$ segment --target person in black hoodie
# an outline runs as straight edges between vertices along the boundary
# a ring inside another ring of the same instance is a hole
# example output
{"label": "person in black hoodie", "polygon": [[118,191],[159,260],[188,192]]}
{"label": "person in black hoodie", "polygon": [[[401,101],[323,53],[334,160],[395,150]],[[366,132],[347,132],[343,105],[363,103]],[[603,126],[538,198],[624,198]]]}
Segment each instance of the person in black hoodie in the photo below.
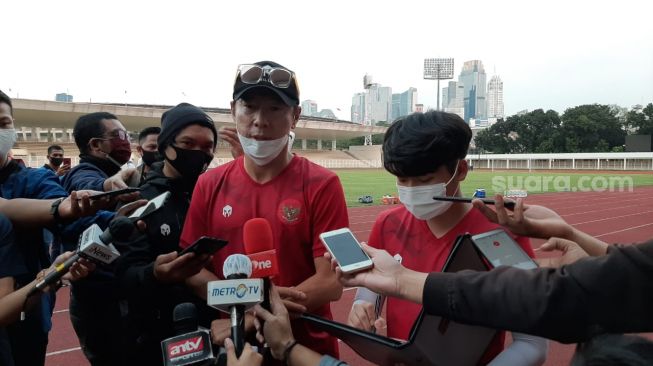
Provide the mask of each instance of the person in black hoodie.
{"label": "person in black hoodie", "polygon": [[183,102],[162,115],[161,132],[158,138],[158,149],[165,161],[153,164],[141,189],[141,196],[149,200],[169,190],[171,196],[163,207],[144,219],[147,227],[144,233],[126,243],[117,243],[117,248],[121,253],[115,272],[128,303],[127,328],[127,342],[130,346],[126,360],[130,365],[162,364],[161,341],[174,335],[172,319],[173,309],[177,304],[188,301],[195,302],[198,308],[207,308],[205,303],[184,287],[184,280],[200,271],[211,258],[207,255],[195,256],[192,252],[178,257],[179,241],[193,190],[198,177],[205,171],[212,160],[217,139],[217,133],[212,119],[199,108]]}

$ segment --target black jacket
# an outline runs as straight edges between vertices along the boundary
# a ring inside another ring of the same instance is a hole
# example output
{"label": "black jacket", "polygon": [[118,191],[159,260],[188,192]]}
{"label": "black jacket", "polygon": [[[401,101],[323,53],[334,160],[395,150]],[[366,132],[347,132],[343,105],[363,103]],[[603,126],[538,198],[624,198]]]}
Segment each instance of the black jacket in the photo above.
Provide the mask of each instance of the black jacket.
{"label": "black jacket", "polygon": [[432,273],[427,278],[423,294],[424,309],[429,313],[444,316],[456,321],[531,334],[559,341],[564,343],[581,342],[601,333],[653,332],[653,240],[642,244],[623,246],[610,246],[606,256],[586,258],[558,269],[548,269],[522,270],[510,267],[501,267],[486,273],[467,271],[455,273]]}
{"label": "black jacket", "polygon": [[[154,262],[157,256],[177,250],[186,214],[190,204],[190,193],[184,190],[179,180],[172,180],[163,175],[162,170],[163,163],[158,163],[153,165],[145,182],[141,187],[141,198],[151,199],[167,191],[172,193],[164,206],[144,219],[147,226],[146,232],[128,242],[116,243],[121,255],[116,266],[116,274],[121,290],[128,301],[128,337],[134,338],[134,356],[146,358],[161,355],[160,341],[174,335],[172,324],[172,313],[175,306],[183,302],[194,302],[199,308],[206,307],[205,302],[194,296],[183,284],[175,285],[158,283],[153,274]],[[150,358],[150,362],[157,363]]]}

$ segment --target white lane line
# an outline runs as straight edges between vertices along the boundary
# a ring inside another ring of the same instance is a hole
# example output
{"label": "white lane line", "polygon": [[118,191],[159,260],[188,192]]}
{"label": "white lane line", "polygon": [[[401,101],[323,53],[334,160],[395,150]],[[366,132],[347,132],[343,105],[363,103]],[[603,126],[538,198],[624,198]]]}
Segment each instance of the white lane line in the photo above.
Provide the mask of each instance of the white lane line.
{"label": "white lane line", "polygon": [[55,314],[69,312],[69,309],[63,309],[61,310],[57,310],[52,313]]}
{"label": "white lane line", "polygon": [[66,349],[58,351],[51,352],[46,354],[46,357],[57,355],[65,353],[73,352],[81,350],[81,347],[76,347],[74,348]]}
{"label": "white lane line", "polygon": [[598,235],[595,236],[596,238],[608,235],[622,232],[640,228],[653,225],[653,223],[647,223],[649,224],[645,224],[637,226],[631,227],[624,229],[610,232]]}

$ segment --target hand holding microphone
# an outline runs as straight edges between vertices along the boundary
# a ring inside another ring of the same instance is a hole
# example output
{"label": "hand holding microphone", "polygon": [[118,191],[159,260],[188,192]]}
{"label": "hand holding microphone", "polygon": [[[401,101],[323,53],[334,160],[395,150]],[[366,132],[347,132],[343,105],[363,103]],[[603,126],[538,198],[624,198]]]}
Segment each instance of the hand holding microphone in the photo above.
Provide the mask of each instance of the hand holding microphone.
{"label": "hand holding microphone", "polygon": [[[231,254],[225,261],[223,267],[223,274],[226,280],[208,282],[207,287],[207,305],[211,306],[230,315],[229,323],[231,328],[231,338],[235,345],[236,353],[239,357],[244,347],[245,327],[245,311],[263,301],[263,279],[248,279],[252,272],[251,262],[247,256],[240,254]],[[216,336],[224,333],[225,320],[215,320],[211,328],[217,331],[213,336],[214,343],[220,344],[226,337],[216,340]]]}
{"label": "hand holding microphone", "polygon": [[28,298],[38,292],[58,282],[64,275],[70,271],[71,267],[81,258],[94,262],[106,264],[112,263],[120,254],[111,243],[115,240],[126,240],[132,233],[134,229],[134,225],[128,218],[118,217],[111,222],[108,229],[103,232],[98,225],[94,224],[85,230],[80,237],[78,250],[70,256],[62,263],[54,265],[54,271],[49,272],[27,295]]}

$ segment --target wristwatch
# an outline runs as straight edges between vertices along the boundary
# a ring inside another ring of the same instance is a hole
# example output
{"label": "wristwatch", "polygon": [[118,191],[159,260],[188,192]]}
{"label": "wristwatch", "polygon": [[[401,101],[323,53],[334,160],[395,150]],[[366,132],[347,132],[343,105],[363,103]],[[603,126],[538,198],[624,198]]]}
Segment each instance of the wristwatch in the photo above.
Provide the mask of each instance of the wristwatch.
{"label": "wristwatch", "polygon": [[53,217],[54,218],[54,222],[57,224],[61,223],[62,219],[59,213],[59,206],[61,203],[65,198],[59,198],[53,202],[51,206],[50,213]]}

